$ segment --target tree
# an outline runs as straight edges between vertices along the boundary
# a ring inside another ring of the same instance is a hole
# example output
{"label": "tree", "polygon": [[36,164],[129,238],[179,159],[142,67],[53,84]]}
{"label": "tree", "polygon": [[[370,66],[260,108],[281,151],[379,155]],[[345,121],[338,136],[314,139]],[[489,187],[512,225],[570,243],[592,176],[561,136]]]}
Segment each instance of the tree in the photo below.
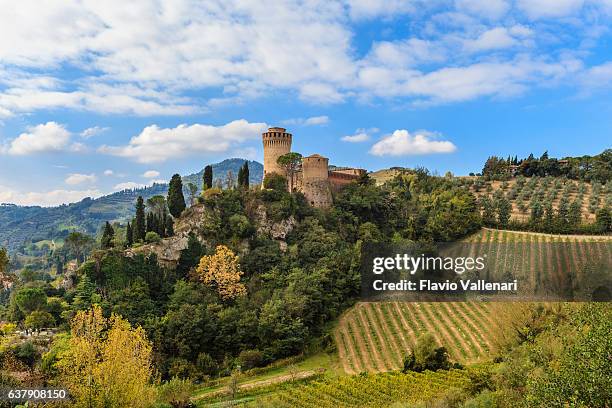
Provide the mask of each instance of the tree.
{"label": "tree", "polygon": [[416,346],[409,356],[405,357],[403,372],[413,371],[420,372],[427,370],[434,371],[441,369],[449,369],[451,365],[448,358],[448,354],[445,347],[438,347],[434,337],[431,333],[423,333],[417,340]]}
{"label": "tree", "polygon": [[612,216],[609,207],[605,207],[600,209],[596,213],[596,223],[602,232],[608,232],[612,231]]}
{"label": "tree", "polygon": [[495,207],[491,199],[487,196],[482,196],[479,201],[480,201],[480,205],[482,209],[482,218],[483,224],[487,226],[491,226],[495,225],[496,218],[495,217]]}
{"label": "tree", "polygon": [[508,224],[511,216],[512,206],[510,202],[506,197],[501,197],[503,198],[498,199],[496,203],[497,215],[497,220],[500,227],[506,227]]}
{"label": "tree", "polygon": [[36,287],[30,288],[26,287],[26,288],[19,289],[15,296],[15,303],[21,312],[25,315],[27,315],[35,311],[44,309],[47,303],[47,297],[43,289]]}
{"label": "tree", "polygon": [[203,180],[203,190],[209,189],[212,188],[213,184],[213,169],[211,165],[207,165],[204,169]]}
{"label": "tree", "polygon": [[182,189],[182,180],[180,174],[174,174],[171,179],[169,184],[168,197],[167,201],[169,210],[173,217],[178,218],[185,209],[186,207],[185,201]]}
{"label": "tree", "polygon": [[68,250],[75,258],[79,262],[83,262],[86,250],[90,247],[93,241],[89,236],[79,232],[75,231],[70,233],[64,242],[64,245]]}
{"label": "tree", "polygon": [[103,316],[101,308],[95,305],[91,310],[78,312],[71,322],[71,336],[65,351],[60,354],[57,364],[60,374],[61,383],[67,387],[76,407],[98,408],[109,407],[126,408],[131,407],[138,408],[151,406],[155,399],[155,390],[151,383],[153,373],[152,360],[152,345],[147,339],[144,329],[140,327],[134,328],[120,316],[114,314],[108,319]]}
{"label": "tree", "polygon": [[249,171],[248,162],[245,161],[243,166],[239,169],[238,176],[238,186],[242,188],[248,189],[249,185],[249,176],[250,178]]}
{"label": "tree", "polygon": [[530,222],[534,225],[538,225],[541,223],[544,213],[544,211],[542,205],[539,201],[535,201],[532,205],[531,207],[531,211]]}
{"label": "tree", "polygon": [[103,232],[101,240],[101,245],[102,249],[109,249],[113,247],[113,241],[115,232],[113,228],[110,223],[106,221]]}
{"label": "tree", "polygon": [[225,300],[229,300],[246,294],[246,287],[239,281],[244,272],[241,271],[237,256],[227,247],[223,245],[218,245],[213,255],[206,255],[201,258],[196,271],[201,280],[207,285],[215,287],[221,298]]}
{"label": "tree", "polygon": [[174,235],[174,222],[172,217],[170,216],[169,215],[166,219],[165,231],[165,235],[166,237],[170,237]]}
{"label": "tree", "polygon": [[131,247],[133,244],[134,240],[132,227],[129,221],[128,223],[127,223],[126,232],[126,239],[125,239],[127,248],[128,247]]}
{"label": "tree", "polygon": [[8,271],[9,261],[8,251],[4,248],[0,248],[0,276]]}
{"label": "tree", "polygon": [[569,210],[568,218],[568,222],[571,227],[575,227],[579,226],[581,222],[582,206],[580,200],[576,199],[571,204]]}
{"label": "tree", "polygon": [[295,175],[298,171],[301,165],[302,159],[302,155],[295,152],[291,152],[281,156],[277,160],[277,162],[286,172],[289,184],[289,191],[293,193]]}
{"label": "tree", "polygon": [[26,328],[33,330],[40,331],[40,329],[45,328],[51,327],[55,325],[55,320],[51,314],[47,312],[43,311],[36,310],[29,314],[26,318],[24,323]]}
{"label": "tree", "polygon": [[153,231],[148,231],[146,234],[145,238],[145,242],[148,243],[156,243],[161,241],[161,238],[157,232]]}
{"label": "tree", "polygon": [[269,173],[265,175],[263,182],[263,187],[266,189],[270,189],[278,191],[287,191],[287,179],[281,175],[274,173]]}
{"label": "tree", "polygon": [[195,203],[196,198],[198,190],[198,188],[196,184],[191,182],[190,181],[187,185],[189,193],[190,201],[190,206],[193,206]]}
{"label": "tree", "polygon": [[133,229],[133,240],[136,242],[140,242],[144,241],[145,236],[146,232],[145,217],[145,210],[144,201],[142,197],[143,196],[139,196],[137,200],[136,207],[136,212],[134,224]]}

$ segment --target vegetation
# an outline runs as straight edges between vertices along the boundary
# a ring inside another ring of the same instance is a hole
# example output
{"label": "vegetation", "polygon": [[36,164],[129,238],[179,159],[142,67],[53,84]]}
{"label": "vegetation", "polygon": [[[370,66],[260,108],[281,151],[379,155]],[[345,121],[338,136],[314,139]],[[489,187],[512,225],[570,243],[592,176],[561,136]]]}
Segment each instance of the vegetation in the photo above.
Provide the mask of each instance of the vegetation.
{"label": "vegetation", "polygon": [[173,217],[178,218],[185,209],[186,207],[183,191],[182,179],[181,179],[180,175],[176,174],[172,176],[170,181],[167,200],[170,213]]}

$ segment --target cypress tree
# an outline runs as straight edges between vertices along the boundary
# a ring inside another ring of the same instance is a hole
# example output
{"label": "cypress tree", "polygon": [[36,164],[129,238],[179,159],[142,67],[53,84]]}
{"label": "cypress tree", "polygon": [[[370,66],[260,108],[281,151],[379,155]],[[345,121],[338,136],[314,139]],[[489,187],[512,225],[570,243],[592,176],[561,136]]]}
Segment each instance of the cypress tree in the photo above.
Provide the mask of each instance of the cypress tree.
{"label": "cypress tree", "polygon": [[173,222],[173,221],[172,217],[168,216],[166,219],[165,230],[165,235],[166,237],[170,237],[174,235]]}
{"label": "cypress tree", "polygon": [[131,247],[133,244],[133,231],[130,222],[127,223],[126,231],[126,235],[125,239],[127,247]]}
{"label": "cypress tree", "polygon": [[182,189],[182,180],[179,174],[174,174],[170,181],[167,199],[168,207],[170,212],[173,217],[178,218],[185,209],[186,207],[185,201]]}
{"label": "cypress tree", "polygon": [[248,162],[246,162],[244,163],[243,172],[243,181],[241,185],[246,189],[250,188],[249,187],[250,182],[249,181],[250,176],[249,171]]}
{"label": "cypress tree", "polygon": [[146,233],[145,216],[145,210],[144,201],[142,197],[143,196],[139,196],[137,200],[136,207],[136,215],[133,230],[133,241],[144,241]]}
{"label": "cypress tree", "polygon": [[242,165],[239,169],[237,178],[237,182],[239,187],[242,187],[244,182],[244,168]]}
{"label": "cypress tree", "polygon": [[212,188],[213,184],[213,170],[211,165],[207,165],[204,170],[203,181],[203,190],[209,189]]}
{"label": "cypress tree", "polygon": [[108,249],[112,247],[113,246],[114,230],[108,220],[105,224],[101,240],[101,245],[102,249]]}

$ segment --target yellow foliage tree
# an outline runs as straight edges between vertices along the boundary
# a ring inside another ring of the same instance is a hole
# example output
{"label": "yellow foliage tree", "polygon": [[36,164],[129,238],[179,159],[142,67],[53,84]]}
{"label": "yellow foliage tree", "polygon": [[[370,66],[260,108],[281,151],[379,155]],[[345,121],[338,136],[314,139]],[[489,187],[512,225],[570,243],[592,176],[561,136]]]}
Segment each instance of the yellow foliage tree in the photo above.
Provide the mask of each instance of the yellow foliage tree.
{"label": "yellow foliage tree", "polygon": [[225,300],[233,299],[246,294],[246,287],[240,280],[243,273],[240,269],[238,258],[227,246],[218,245],[213,255],[207,255],[202,257],[196,270],[199,277],[205,284],[216,288],[221,298]]}
{"label": "yellow foliage tree", "polygon": [[151,382],[153,372],[151,357],[152,347],[141,327],[134,328],[120,316],[113,314],[110,319],[104,318],[100,307],[96,305],[91,310],[78,312],[71,322],[71,336],[68,349],[60,354],[57,366],[61,374],[60,383],[67,387],[76,407],[96,408],[101,407],[148,407],[155,401],[156,392]]}

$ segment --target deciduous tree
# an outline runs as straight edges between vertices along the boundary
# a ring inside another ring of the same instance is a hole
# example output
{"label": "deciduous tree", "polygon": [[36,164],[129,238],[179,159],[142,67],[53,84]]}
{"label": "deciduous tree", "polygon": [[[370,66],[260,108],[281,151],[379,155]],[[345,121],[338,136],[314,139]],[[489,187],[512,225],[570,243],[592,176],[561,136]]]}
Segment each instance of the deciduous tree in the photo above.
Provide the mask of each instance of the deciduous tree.
{"label": "deciduous tree", "polygon": [[227,247],[223,245],[218,245],[213,255],[207,255],[202,257],[196,270],[199,277],[205,284],[215,288],[222,299],[229,300],[246,294],[246,287],[239,281],[244,272],[241,271],[237,256]]}

